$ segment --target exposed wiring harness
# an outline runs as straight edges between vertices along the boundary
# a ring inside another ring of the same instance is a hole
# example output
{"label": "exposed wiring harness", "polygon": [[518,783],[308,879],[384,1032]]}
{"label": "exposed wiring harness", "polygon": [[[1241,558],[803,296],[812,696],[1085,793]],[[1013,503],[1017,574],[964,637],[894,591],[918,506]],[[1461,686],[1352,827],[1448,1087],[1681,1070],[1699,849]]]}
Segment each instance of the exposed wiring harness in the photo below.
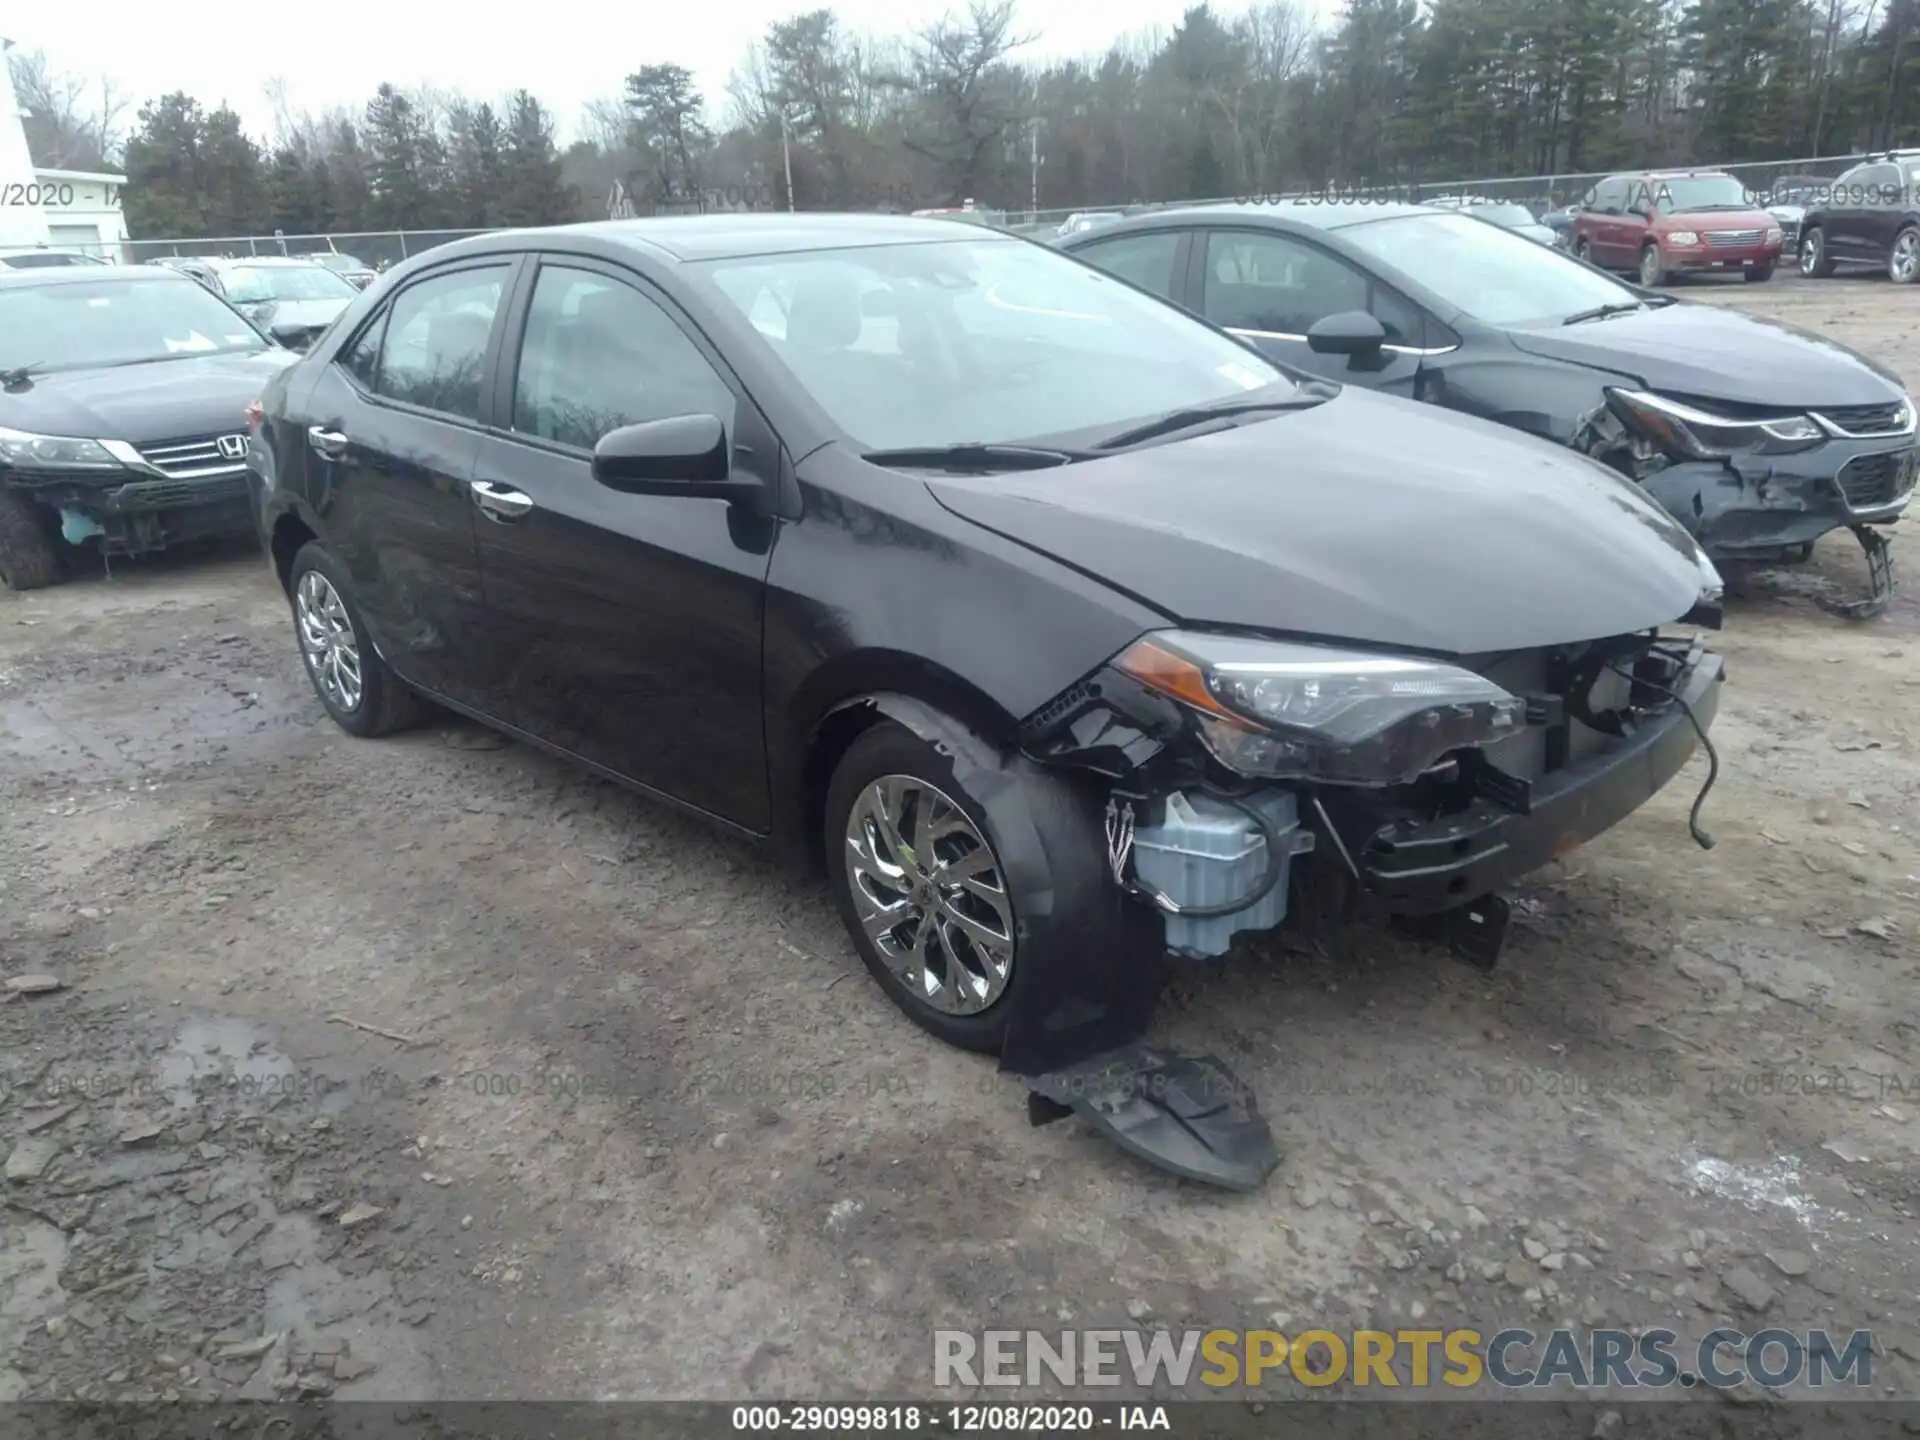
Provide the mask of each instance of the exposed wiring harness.
{"label": "exposed wiring harness", "polygon": [[[1606,667],[1633,685],[1643,685],[1668,697],[1678,706],[1694,730],[1707,757],[1709,766],[1708,774],[1689,811],[1688,824],[1691,836],[1702,849],[1713,849],[1718,841],[1698,823],[1706,800],[1717,780],[1720,768],[1716,749],[1690,704],[1673,688],[1660,682],[1630,674],[1609,662]],[[1677,659],[1671,651],[1655,646],[1650,652]]]}
{"label": "exposed wiring harness", "polygon": [[1106,831],[1111,869],[1116,884],[1145,899],[1169,914],[1196,919],[1214,918],[1237,914],[1262,902],[1281,881],[1290,854],[1267,819],[1237,796],[1206,786],[1203,793],[1242,812],[1253,823],[1265,846],[1266,862],[1262,880],[1243,898],[1207,906],[1183,906],[1150,884],[1126,873],[1133,849],[1134,815],[1131,799],[1122,804],[1118,797],[1109,797],[1106,813]]}

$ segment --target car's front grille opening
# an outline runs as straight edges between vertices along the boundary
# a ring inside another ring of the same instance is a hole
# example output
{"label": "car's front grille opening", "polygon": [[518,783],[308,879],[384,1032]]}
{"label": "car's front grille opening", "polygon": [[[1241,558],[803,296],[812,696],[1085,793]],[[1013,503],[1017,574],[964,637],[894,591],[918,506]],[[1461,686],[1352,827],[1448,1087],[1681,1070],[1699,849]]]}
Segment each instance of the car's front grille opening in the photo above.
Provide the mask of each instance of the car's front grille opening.
{"label": "car's front grille opening", "polygon": [[1855,510],[1891,504],[1913,485],[1913,473],[1907,462],[1907,452],[1887,452],[1878,454],[1858,456],[1847,462],[1839,471],[1838,482],[1847,504]]}
{"label": "car's front grille opening", "polygon": [[244,467],[247,438],[242,432],[229,435],[173,440],[138,448],[145,462],[170,478],[187,479],[225,474]]}
{"label": "car's front grille opening", "polygon": [[1818,414],[1834,426],[1852,435],[1861,436],[1904,432],[1909,427],[1906,402],[1897,401],[1884,404],[1862,406],[1830,407],[1820,410]]}
{"label": "car's front grille opening", "polygon": [[1764,232],[1758,230],[1742,230],[1738,231],[1708,231],[1704,238],[1709,246],[1715,248],[1729,248],[1751,246],[1760,243]]}

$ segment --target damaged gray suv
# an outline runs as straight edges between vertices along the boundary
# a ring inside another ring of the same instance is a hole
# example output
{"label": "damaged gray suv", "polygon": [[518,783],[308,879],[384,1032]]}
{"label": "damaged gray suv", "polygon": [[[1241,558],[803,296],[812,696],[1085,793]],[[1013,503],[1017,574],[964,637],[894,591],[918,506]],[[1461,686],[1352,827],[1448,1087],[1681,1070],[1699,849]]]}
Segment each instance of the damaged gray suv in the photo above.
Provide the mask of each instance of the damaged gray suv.
{"label": "damaged gray suv", "polygon": [[1719,577],[1692,539],[1636,487],[1596,461],[1477,420],[1288,372],[1174,308],[1049,248],[977,228],[909,218],[760,215],[620,222],[478,237],[437,248],[397,269],[264,392],[248,450],[256,515],[320,704],[351,734],[378,736],[441,703],[825,869],[857,952],[893,1003],[942,1040],[994,1054],[1048,1104],[1093,1107],[1122,1141],[1185,1173],[1244,1184],[1271,1161],[1230,1088],[1140,1048],[1171,956],[1200,963],[1301,909],[1436,917],[1444,939],[1486,962],[1500,947],[1503,886],[1620,821],[1668,782],[1706,739],[1722,668],[1691,627],[1718,624]]}

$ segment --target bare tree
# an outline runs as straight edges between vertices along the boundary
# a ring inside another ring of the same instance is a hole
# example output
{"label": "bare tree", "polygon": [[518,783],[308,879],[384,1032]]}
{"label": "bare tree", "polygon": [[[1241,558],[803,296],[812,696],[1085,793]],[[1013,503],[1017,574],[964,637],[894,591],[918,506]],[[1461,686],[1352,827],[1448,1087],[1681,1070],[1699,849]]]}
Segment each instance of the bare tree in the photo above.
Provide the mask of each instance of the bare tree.
{"label": "bare tree", "polygon": [[43,51],[25,52],[14,50],[7,56],[30,153],[36,165],[51,169],[103,170],[118,157],[122,138],[120,122],[128,101],[109,78],[92,83],[72,74],[54,70]]}
{"label": "bare tree", "polygon": [[939,168],[951,199],[969,198],[977,191],[991,160],[1004,153],[1010,139],[1027,120],[1024,103],[1029,87],[1025,76],[1010,62],[1011,55],[1038,37],[1014,32],[1015,0],[974,0],[964,20],[948,16],[916,35],[907,68],[893,83],[918,94],[916,121],[903,134],[903,144]]}

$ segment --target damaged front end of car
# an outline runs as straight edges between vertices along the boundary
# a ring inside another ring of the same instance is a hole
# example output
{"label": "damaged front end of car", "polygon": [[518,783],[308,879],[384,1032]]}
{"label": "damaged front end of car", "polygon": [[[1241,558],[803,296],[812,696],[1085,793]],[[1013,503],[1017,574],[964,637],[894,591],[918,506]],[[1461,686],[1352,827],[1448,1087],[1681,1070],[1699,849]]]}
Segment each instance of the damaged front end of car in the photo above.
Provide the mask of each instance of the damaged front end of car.
{"label": "damaged front end of car", "polygon": [[1915,407],[1910,400],[1791,413],[1615,388],[1579,428],[1574,444],[1637,482],[1687,529],[1718,565],[1743,567],[1802,562],[1810,558],[1815,540],[1840,527],[1853,533],[1867,558],[1868,595],[1826,607],[1848,618],[1871,618],[1884,612],[1896,592],[1889,543],[1884,529],[1903,515],[1920,472],[1920,452],[1915,439]]}
{"label": "damaged front end of car", "polygon": [[[1045,771],[1078,772],[1104,815],[1108,879],[1131,946],[1147,932],[1158,948],[1154,963],[1129,962],[1107,930],[1056,984],[1056,1003],[1008,1031],[1001,1067],[1028,1079],[1034,1123],[1076,1112],[1125,1148],[1176,1174],[1236,1188],[1257,1187],[1279,1159],[1255,1101],[1220,1062],[1140,1046],[1164,972],[1161,961],[1203,961],[1225,955],[1239,935],[1291,926],[1337,941],[1349,924],[1370,914],[1410,923],[1479,966],[1493,965],[1506,934],[1504,887],[1616,824],[1659,790],[1704,746],[1711,766],[1688,819],[1694,840],[1711,847],[1698,815],[1719,768],[1707,732],[1716,712],[1723,665],[1698,634],[1651,631],[1556,647],[1443,660],[1222,631],[1174,629],[1148,633],[1024,721],[1019,754]],[[1090,1054],[1072,1022],[1073,1010],[1107,1016],[1100,1050]],[[1708,588],[1682,623],[1718,627],[1718,589]]]}

